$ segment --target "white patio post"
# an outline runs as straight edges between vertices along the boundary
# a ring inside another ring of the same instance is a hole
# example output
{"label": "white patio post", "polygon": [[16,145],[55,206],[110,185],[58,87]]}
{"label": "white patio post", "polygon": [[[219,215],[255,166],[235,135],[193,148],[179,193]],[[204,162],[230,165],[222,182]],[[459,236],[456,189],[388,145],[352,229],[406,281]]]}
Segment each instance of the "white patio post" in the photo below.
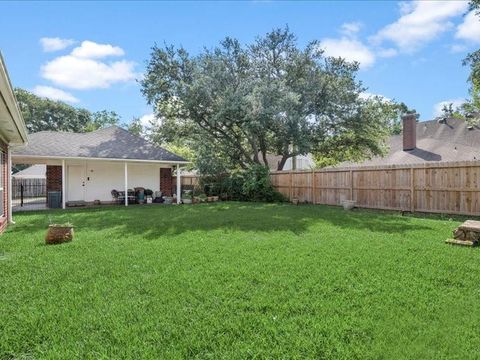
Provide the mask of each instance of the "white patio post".
{"label": "white patio post", "polygon": [[181,202],[181,189],[180,166],[178,163],[176,169],[177,170],[176,179],[177,204],[180,204]]}
{"label": "white patio post", "polygon": [[62,162],[62,209],[65,209],[66,207],[66,190],[65,192],[66,186],[66,176],[65,159],[63,159]]}
{"label": "white patio post", "polygon": [[128,206],[128,166],[126,161],[124,164],[125,188],[125,206]]}
{"label": "white patio post", "polygon": [[10,146],[8,146],[7,151],[7,158],[8,178],[8,185],[7,183],[8,189],[7,187],[8,194],[7,215],[7,219],[9,223],[13,223],[12,216],[12,165],[11,154],[11,150]]}

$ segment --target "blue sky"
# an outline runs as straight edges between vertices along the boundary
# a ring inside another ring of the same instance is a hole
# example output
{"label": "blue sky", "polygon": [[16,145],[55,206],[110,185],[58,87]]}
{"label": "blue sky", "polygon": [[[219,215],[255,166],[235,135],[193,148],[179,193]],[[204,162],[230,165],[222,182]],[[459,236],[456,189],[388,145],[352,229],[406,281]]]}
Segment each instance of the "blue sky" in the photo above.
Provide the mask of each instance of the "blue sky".
{"label": "blue sky", "polygon": [[302,46],[312,40],[320,40],[327,53],[360,61],[361,69],[358,75],[368,89],[368,94],[377,94],[406,103],[421,113],[421,120],[431,119],[442,101],[459,103],[468,96],[467,69],[460,64],[468,52],[480,46],[480,21],[468,12],[467,2],[445,1],[395,2],[391,1],[297,2],[256,1],[248,2],[111,2],[6,2],[0,3],[0,48],[5,58],[13,84],[51,98],[61,99],[93,111],[104,109],[115,111],[121,115],[124,122],[129,122],[133,116],[148,118],[153,111],[146,103],[135,80],[142,74],[152,46],[155,42],[182,45],[194,55],[204,47],[213,47],[225,36],[235,37],[246,44],[276,27],[289,26]]}

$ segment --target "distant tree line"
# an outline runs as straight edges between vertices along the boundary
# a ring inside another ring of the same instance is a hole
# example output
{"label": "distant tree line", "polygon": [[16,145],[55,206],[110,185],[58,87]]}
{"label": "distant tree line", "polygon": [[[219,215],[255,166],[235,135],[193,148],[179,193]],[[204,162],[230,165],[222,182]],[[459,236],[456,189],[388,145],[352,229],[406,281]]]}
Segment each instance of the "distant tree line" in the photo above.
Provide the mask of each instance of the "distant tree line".
{"label": "distant tree line", "polygon": [[113,111],[104,110],[93,112],[86,109],[72,106],[61,101],[57,101],[38,96],[26,90],[17,87],[14,92],[29,133],[44,131],[54,131],[87,132],[96,130],[108,126],[120,124],[120,116]]}

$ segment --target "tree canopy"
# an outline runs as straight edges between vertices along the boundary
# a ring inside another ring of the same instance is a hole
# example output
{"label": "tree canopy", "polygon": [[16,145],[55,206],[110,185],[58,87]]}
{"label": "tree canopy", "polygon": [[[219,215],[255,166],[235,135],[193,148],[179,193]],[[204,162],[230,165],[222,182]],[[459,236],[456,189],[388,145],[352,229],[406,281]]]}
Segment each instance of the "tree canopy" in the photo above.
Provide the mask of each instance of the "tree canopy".
{"label": "tree canopy", "polygon": [[[458,116],[464,117],[472,124],[478,125],[480,122],[480,49],[479,49],[467,55],[463,62],[464,65],[470,66],[470,74],[468,80],[470,84],[470,90],[469,88],[470,98],[460,108],[452,111],[451,107],[444,109],[444,113],[448,114],[449,111],[454,113]],[[480,16],[480,0],[470,0],[470,10],[475,11],[477,16]]]}
{"label": "tree canopy", "polygon": [[212,50],[206,49],[193,57],[183,48],[153,46],[145,77],[141,83],[143,93],[149,104],[154,106],[157,117],[162,119],[161,124],[155,130],[156,141],[182,143],[194,148],[197,157],[204,153],[206,160],[221,160],[230,167],[245,168],[253,164],[268,164],[268,153],[281,156],[278,168],[282,169],[287,159],[297,155],[311,153],[327,157],[337,161],[363,158],[383,153],[390,123],[396,115],[388,103],[376,97],[366,99],[359,95],[365,90],[356,77],[359,63],[349,63],[340,58],[325,57],[317,42],[313,41],[303,48],[298,46],[295,36],[287,28],[274,30],[248,45],[242,45],[237,39],[227,38]]}
{"label": "tree canopy", "polygon": [[28,131],[32,133],[45,130],[58,131],[85,132],[92,131],[107,126],[119,124],[120,117],[115,112],[104,110],[96,112],[92,112],[83,108],[77,108],[60,101],[56,101],[46,98],[40,97],[24,89],[16,88],[14,91]]}

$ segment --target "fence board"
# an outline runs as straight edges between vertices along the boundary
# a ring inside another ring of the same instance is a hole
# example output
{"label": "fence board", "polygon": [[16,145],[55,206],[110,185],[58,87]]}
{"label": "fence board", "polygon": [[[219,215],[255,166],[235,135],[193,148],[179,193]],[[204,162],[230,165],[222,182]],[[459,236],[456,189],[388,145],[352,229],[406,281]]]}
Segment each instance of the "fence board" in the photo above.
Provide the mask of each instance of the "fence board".
{"label": "fence board", "polygon": [[[340,205],[342,200],[353,199],[358,207],[379,209],[453,214],[480,215],[480,161],[464,161],[460,162],[425,163],[409,165],[397,165],[335,168],[312,171],[275,171],[271,173],[271,180],[274,187],[289,199],[297,198],[301,202],[319,204]],[[200,177],[192,176],[182,176],[182,185],[197,185]]]}
{"label": "fence board", "polygon": [[480,162],[476,161],[462,162],[426,163],[421,164],[339,168],[311,171],[271,172],[272,185],[279,191],[290,199],[298,198],[300,202],[334,205],[340,205],[342,200],[351,199],[355,200],[358,207],[394,210],[457,214],[480,215]]}

